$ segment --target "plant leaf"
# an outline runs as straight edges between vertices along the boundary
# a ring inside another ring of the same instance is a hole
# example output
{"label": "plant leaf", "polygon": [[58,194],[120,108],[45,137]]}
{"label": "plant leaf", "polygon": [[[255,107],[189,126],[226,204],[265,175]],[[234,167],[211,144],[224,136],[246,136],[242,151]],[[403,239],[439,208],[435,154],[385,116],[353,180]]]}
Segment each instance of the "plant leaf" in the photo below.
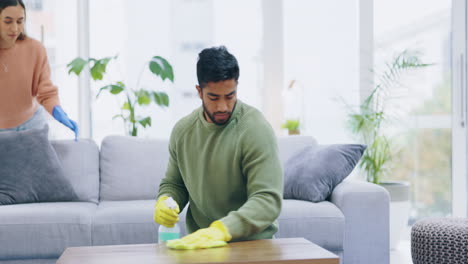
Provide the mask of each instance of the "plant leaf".
{"label": "plant leaf", "polygon": [[78,57],[76,58],[68,64],[67,63],[67,67],[69,68],[68,74],[75,73],[78,77],[88,62],[80,57]]}
{"label": "plant leaf", "polygon": [[161,105],[162,103],[162,101],[160,97],[158,92],[153,92],[153,98],[155,102],[157,105]]}
{"label": "plant leaf", "polygon": [[160,106],[164,106],[168,107],[169,105],[169,96],[164,92],[160,92],[159,94],[162,100],[162,105]]}
{"label": "plant leaf", "polygon": [[144,105],[149,105],[151,102],[150,93],[148,91],[141,89],[143,90],[136,91],[135,94],[136,95],[138,104],[143,106]]}
{"label": "plant leaf", "polygon": [[111,93],[115,95],[118,94],[124,90],[124,88],[118,85],[108,85],[101,88],[96,96],[96,98],[98,98],[101,92],[105,90],[109,90],[110,92]]}
{"label": "plant leaf", "polygon": [[123,118],[121,119],[125,120],[125,117],[121,114],[117,114],[119,115],[114,115],[112,119],[115,120],[117,118]]}
{"label": "plant leaf", "polygon": [[126,102],[122,105],[121,109],[124,110],[131,110],[131,107],[129,103],[127,102]]}
{"label": "plant leaf", "polygon": [[116,56],[114,57],[107,57],[102,59],[96,60],[94,60],[94,64],[90,70],[93,80],[101,80],[103,79],[103,75],[106,73],[106,69],[107,65],[110,61],[112,59],[116,58]]}
{"label": "plant leaf", "polygon": [[115,95],[118,94],[124,90],[124,88],[118,85],[111,85],[110,84],[111,88],[110,92]]}
{"label": "plant leaf", "polygon": [[163,106],[168,107],[169,105],[169,96],[164,92],[153,92],[153,98],[156,104],[160,106]]}
{"label": "plant leaf", "polygon": [[297,130],[299,128],[300,122],[298,119],[287,119],[286,122],[281,125],[281,127],[290,130]]}
{"label": "plant leaf", "polygon": [[163,80],[168,79],[172,82],[174,82],[174,76],[173,69],[171,65],[167,60],[160,56],[154,56],[151,60],[149,64],[149,68],[152,73],[158,76]]}
{"label": "plant leaf", "polygon": [[359,167],[364,169],[367,174],[367,180],[374,183],[379,183],[383,176],[387,175],[390,167],[389,165],[392,158],[392,154],[394,150],[392,142],[385,136],[382,130],[383,125],[388,121],[388,114],[385,110],[386,102],[393,92],[391,88],[403,85],[399,81],[403,74],[409,71],[429,66],[433,64],[422,63],[417,52],[412,52],[404,51],[399,54],[390,62],[384,63],[384,72],[377,74],[375,70],[372,71],[376,77],[377,83],[370,94],[359,107],[359,112],[351,111],[348,115],[348,124],[351,129],[352,133],[358,136],[360,141],[364,143],[368,146],[359,163]]}
{"label": "plant leaf", "polygon": [[139,122],[145,129],[147,126],[151,126],[151,117],[148,117],[138,120],[138,124]]}

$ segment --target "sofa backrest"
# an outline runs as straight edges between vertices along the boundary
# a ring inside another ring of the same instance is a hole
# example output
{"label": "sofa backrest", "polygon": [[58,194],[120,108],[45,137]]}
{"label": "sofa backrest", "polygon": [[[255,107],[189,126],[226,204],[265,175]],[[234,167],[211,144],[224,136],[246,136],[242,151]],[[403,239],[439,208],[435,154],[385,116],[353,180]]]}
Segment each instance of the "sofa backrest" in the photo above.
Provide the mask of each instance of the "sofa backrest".
{"label": "sofa backrest", "polygon": [[[104,139],[101,146],[100,157],[100,171],[101,175],[100,188],[100,200],[134,200],[155,199],[158,192],[159,184],[161,180],[165,175],[168,161],[168,140],[144,139],[132,137],[116,136],[109,136]],[[315,145],[317,144],[314,138],[309,136],[290,136],[277,138],[282,165],[297,151],[307,145]]]}
{"label": "sofa backrest", "polygon": [[99,149],[95,142],[91,140],[81,139],[77,142],[70,140],[63,140],[51,141],[52,144],[61,162],[64,169],[65,175],[69,180],[75,191],[80,201],[86,201],[96,203],[98,202],[99,194]]}
{"label": "sofa backrest", "polygon": [[278,143],[279,153],[280,159],[284,169],[284,165],[287,160],[298,151],[302,149],[304,147],[310,145],[317,145],[317,142],[313,137],[309,136],[305,136],[296,135],[292,136],[286,136],[278,137]]}
{"label": "sofa backrest", "polygon": [[100,200],[134,200],[155,199],[158,191],[160,181],[164,176],[166,171],[168,160],[168,140],[145,139],[133,137],[115,136],[108,136],[102,142],[100,156],[101,181],[100,186]]}

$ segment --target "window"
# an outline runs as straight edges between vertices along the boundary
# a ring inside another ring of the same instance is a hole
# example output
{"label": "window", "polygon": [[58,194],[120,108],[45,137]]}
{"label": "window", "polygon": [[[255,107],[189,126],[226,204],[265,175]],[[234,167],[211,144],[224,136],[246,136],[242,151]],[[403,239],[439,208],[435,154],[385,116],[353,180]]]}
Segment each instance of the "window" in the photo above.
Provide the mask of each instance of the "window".
{"label": "window", "polygon": [[[26,31],[29,36],[42,42],[46,49],[51,69],[53,83],[59,87],[59,95],[62,107],[73,120],[78,121],[78,86],[75,78],[71,78],[67,72],[66,64],[77,56],[77,15],[76,0],[69,0],[65,1],[57,0],[35,0],[37,1],[26,0],[24,2],[26,6],[27,17],[26,24]],[[49,136],[53,139],[69,139],[74,138],[73,132],[69,129],[56,121],[49,115]]]}
{"label": "window", "polygon": [[346,100],[349,105],[357,105],[359,101],[359,60],[358,1],[318,1],[294,0],[292,1],[283,1],[284,23],[284,58],[285,62],[284,105],[285,118],[298,118],[302,120],[301,134],[312,135],[322,144],[333,143],[348,143],[353,141],[346,127],[347,110],[344,106],[342,100]]}
{"label": "window", "polygon": [[393,1],[378,0],[374,2],[375,56],[376,68],[396,54],[404,50],[415,50],[420,52],[422,61],[434,64],[424,70],[412,72],[402,79],[403,89],[393,90],[391,97],[398,97],[398,100],[392,100],[388,111],[401,122],[394,122],[388,129],[390,134],[397,139],[402,151],[396,156],[392,178],[411,181],[411,195],[412,205],[410,218],[411,222],[427,216],[446,216],[451,214],[451,131],[451,113],[452,109],[451,98],[450,34],[451,30],[451,1],[440,1],[436,0],[424,1],[420,0],[410,1],[397,0]]}
{"label": "window", "polygon": [[43,7],[43,0],[25,0],[24,2],[26,6],[27,4],[28,10],[41,11]]}
{"label": "window", "polygon": [[[142,116],[149,115],[152,119],[152,127],[144,130],[140,129],[138,135],[142,137],[168,138],[175,123],[201,105],[195,86],[197,82],[196,73],[196,64],[198,53],[204,48],[213,46],[224,45],[237,57],[240,65],[240,74],[238,95],[240,99],[260,109],[262,104],[261,93],[262,86],[261,79],[262,10],[260,0],[224,1],[198,0],[180,0],[168,1],[140,0],[136,5],[134,1],[114,0],[92,0],[90,4],[90,22],[92,26],[90,32],[90,56],[96,58],[119,55],[118,59],[108,64],[109,80],[124,80],[127,85],[151,90],[168,92],[171,107],[164,109],[154,106],[140,108]],[[123,101],[116,96],[104,93],[93,102],[93,137],[98,142],[110,134],[125,134],[122,119],[111,119],[118,113]],[[157,81],[144,66],[151,57],[157,55],[167,58],[174,68],[175,83]],[[93,99],[104,82],[94,82],[92,85]]]}

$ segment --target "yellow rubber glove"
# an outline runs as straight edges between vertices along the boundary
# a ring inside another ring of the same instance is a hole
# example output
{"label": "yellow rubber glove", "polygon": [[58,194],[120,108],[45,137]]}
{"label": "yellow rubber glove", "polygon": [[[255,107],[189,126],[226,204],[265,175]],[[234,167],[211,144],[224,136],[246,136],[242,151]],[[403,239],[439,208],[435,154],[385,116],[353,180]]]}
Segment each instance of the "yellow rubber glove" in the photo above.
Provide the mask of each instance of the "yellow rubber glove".
{"label": "yellow rubber glove", "polygon": [[230,241],[232,238],[228,230],[221,221],[215,221],[207,228],[200,229],[195,232],[180,239],[171,240],[166,243],[167,247],[174,249],[196,249],[217,247],[221,247],[227,245],[226,241]]}
{"label": "yellow rubber glove", "polygon": [[169,198],[168,196],[161,196],[157,201],[155,206],[154,217],[154,221],[159,224],[168,227],[174,227],[175,223],[179,221],[178,213],[180,212],[179,207],[176,202],[176,207],[175,209],[171,209],[166,205],[165,200]]}

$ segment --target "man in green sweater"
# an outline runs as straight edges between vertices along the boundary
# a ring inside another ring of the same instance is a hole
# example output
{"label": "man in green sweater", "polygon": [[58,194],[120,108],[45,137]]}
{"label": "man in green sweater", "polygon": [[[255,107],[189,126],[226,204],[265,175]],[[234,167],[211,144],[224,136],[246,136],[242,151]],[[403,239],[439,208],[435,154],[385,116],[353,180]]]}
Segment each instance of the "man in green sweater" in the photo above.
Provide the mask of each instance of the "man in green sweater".
{"label": "man in green sweater", "polygon": [[[237,90],[239,74],[239,68],[236,58],[222,46],[205,49],[199,54],[197,65],[198,84],[196,88],[202,101],[202,106],[180,120],[175,126],[171,134],[169,146],[170,157],[165,178],[161,181],[154,216],[155,222],[171,228],[179,219],[177,213],[189,203],[186,219],[188,235],[180,239],[168,241],[167,246],[176,249],[187,249],[206,248],[226,245],[227,241],[236,241],[272,238],[278,229],[277,218],[281,210],[283,185],[282,170],[278,155],[278,149],[275,135],[270,125],[259,111],[237,99]],[[168,197],[172,197],[178,205],[176,209],[170,209],[164,202]]]}

